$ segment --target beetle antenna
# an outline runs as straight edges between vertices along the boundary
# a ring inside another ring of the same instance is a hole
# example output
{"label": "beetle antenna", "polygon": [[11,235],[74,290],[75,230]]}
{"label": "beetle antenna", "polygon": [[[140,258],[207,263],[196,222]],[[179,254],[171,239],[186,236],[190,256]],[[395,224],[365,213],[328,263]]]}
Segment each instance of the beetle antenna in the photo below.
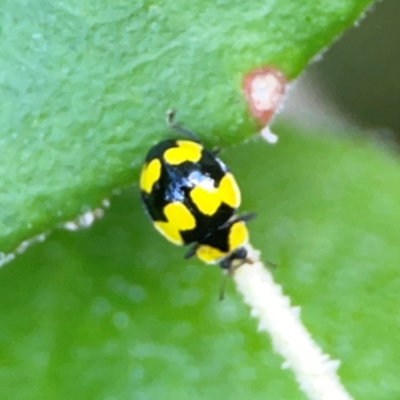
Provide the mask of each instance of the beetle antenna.
{"label": "beetle antenna", "polygon": [[197,135],[193,132],[183,127],[175,122],[176,111],[173,109],[169,109],[166,113],[166,120],[167,126],[176,131],[188,137],[192,140],[199,143],[201,142]]}
{"label": "beetle antenna", "polygon": [[228,280],[230,278],[231,274],[229,272],[227,273],[226,273],[223,279],[220,284],[219,295],[219,301],[220,301],[224,300],[225,296],[225,292]]}

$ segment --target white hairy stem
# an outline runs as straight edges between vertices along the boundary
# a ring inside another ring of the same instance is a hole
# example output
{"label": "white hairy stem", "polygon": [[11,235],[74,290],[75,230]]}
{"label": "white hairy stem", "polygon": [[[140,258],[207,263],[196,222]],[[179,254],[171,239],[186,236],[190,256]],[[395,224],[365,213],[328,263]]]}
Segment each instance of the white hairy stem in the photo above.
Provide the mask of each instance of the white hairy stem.
{"label": "white hairy stem", "polygon": [[274,282],[272,275],[259,259],[259,252],[249,246],[249,259],[254,260],[254,263],[246,263],[233,271],[233,278],[239,291],[251,309],[251,314],[259,320],[259,330],[269,332],[275,351],[283,357],[284,361],[283,366],[293,371],[301,389],[310,400],[348,400],[353,399],[341,383],[337,373],[337,369],[340,363],[322,352],[300,320],[300,312],[299,307],[291,307],[289,298],[282,293],[282,288]]}

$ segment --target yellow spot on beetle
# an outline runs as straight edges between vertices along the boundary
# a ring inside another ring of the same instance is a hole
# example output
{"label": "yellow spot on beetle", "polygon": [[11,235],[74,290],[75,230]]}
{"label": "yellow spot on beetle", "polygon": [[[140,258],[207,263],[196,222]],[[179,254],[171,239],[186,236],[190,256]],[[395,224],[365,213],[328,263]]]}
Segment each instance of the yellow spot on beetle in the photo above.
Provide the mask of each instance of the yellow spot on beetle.
{"label": "yellow spot on beetle", "polygon": [[223,202],[233,208],[238,208],[241,201],[240,191],[236,182],[232,174],[227,173],[222,179],[218,188],[215,188],[211,185],[201,183],[190,191],[190,196],[192,200],[196,205],[200,212],[206,215],[211,216],[216,213],[222,202]]}
{"label": "yellow spot on beetle", "polygon": [[183,240],[178,229],[174,226],[168,222],[160,221],[155,221],[154,224],[155,228],[168,240],[174,244],[177,245],[183,245]]}
{"label": "yellow spot on beetle", "polygon": [[244,222],[240,221],[233,224],[230,229],[228,241],[229,241],[229,248],[230,252],[231,252],[247,243],[248,241],[248,231]]}
{"label": "yellow spot on beetle", "polygon": [[167,204],[164,208],[164,214],[167,219],[167,222],[161,221],[155,221],[154,224],[155,228],[168,240],[176,245],[180,245],[184,244],[180,231],[193,230],[196,225],[196,221],[194,217],[184,204],[180,202],[174,202]]}
{"label": "yellow spot on beetle", "polygon": [[165,151],[164,156],[165,161],[172,165],[178,165],[184,162],[197,162],[200,160],[203,147],[199,144],[195,142],[191,141],[183,140],[179,140],[175,143],[177,143],[178,147],[174,147],[169,149]]}
{"label": "yellow spot on beetle", "polygon": [[190,195],[191,198],[201,213],[210,216],[214,215],[218,209],[221,203],[221,200],[217,189],[209,191],[204,188],[200,186],[197,186],[191,190]]}
{"label": "yellow spot on beetle", "polygon": [[218,262],[221,259],[227,255],[227,253],[223,252],[218,249],[208,245],[199,245],[196,250],[196,256],[202,261],[209,264],[213,264]]}
{"label": "yellow spot on beetle", "polygon": [[239,208],[241,201],[241,196],[240,191],[235,179],[231,173],[226,173],[222,179],[219,186],[219,192],[221,199],[221,201],[233,208]]}
{"label": "yellow spot on beetle", "polygon": [[143,167],[140,179],[140,187],[143,191],[147,193],[151,193],[153,186],[157,182],[161,175],[161,164],[160,160],[156,158],[151,161]]}

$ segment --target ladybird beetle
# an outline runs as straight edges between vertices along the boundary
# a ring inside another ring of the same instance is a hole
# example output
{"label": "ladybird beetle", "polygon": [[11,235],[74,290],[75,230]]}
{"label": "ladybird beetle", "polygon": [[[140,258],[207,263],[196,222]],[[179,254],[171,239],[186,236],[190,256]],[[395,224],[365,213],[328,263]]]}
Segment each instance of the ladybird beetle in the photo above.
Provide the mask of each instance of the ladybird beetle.
{"label": "ladybird beetle", "polygon": [[240,216],[235,214],[241,202],[240,190],[233,175],[221,160],[216,156],[217,152],[205,149],[196,135],[174,122],[174,111],[167,111],[167,125],[189,138],[164,140],[151,148],[145,159],[140,178],[141,197],[145,208],[155,227],[167,240],[177,245],[192,245],[184,258],[189,258],[195,255],[206,264],[218,264],[224,269],[230,269],[247,261],[248,232],[245,222],[254,217],[253,213]]}

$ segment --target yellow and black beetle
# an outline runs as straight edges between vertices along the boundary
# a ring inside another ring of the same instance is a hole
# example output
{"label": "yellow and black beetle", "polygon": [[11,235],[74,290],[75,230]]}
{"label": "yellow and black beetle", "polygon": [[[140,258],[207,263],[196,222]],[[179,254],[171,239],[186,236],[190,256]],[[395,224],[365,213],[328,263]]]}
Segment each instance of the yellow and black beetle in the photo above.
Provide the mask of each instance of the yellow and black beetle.
{"label": "yellow and black beetle", "polygon": [[155,227],[166,239],[177,245],[192,245],[185,258],[195,255],[207,264],[218,264],[225,269],[231,269],[233,265],[243,263],[247,258],[248,231],[245,222],[252,218],[253,214],[238,216],[235,213],[241,202],[241,194],[235,178],[222,161],[216,156],[216,152],[205,149],[195,134],[173,122],[174,112],[170,110],[167,114],[167,122],[170,127],[186,135],[189,139],[171,139],[162,141],[150,149],[146,157],[140,178],[141,197],[146,210],[152,220]]}

